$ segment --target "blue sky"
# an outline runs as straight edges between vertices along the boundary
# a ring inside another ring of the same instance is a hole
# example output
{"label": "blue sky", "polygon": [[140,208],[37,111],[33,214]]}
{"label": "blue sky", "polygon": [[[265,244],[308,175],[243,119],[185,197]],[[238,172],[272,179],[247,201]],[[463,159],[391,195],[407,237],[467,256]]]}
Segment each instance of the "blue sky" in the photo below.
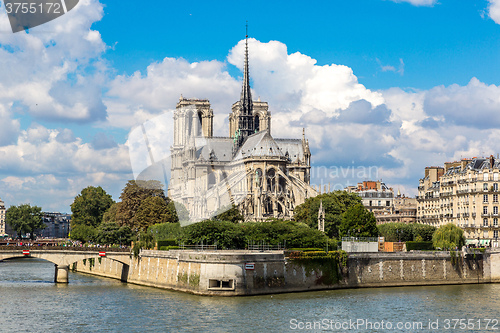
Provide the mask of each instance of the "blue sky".
{"label": "blue sky", "polygon": [[[150,1],[143,5],[128,1],[80,0],[79,5],[62,17],[24,33],[11,34],[4,6],[0,11],[0,159],[0,196],[8,206],[28,202],[49,211],[69,212],[72,200],[84,187],[101,185],[117,200],[125,182],[133,177],[134,157],[129,149],[128,134],[135,127],[173,109],[180,95],[210,99],[215,113],[215,133],[227,136],[227,117],[231,104],[239,98],[245,22],[249,23],[250,47],[250,71],[254,96],[269,102],[273,117],[273,136],[300,136],[304,126],[312,148],[314,166],[329,169],[378,167],[378,173],[349,179],[336,177],[331,172],[314,180],[319,183],[349,184],[369,178],[378,178],[410,195],[414,195],[424,167],[460,158],[499,153],[496,142],[500,139],[500,1],[412,0],[395,2],[390,0],[234,2],[187,1],[183,2]],[[170,137],[171,123],[158,137]]]}

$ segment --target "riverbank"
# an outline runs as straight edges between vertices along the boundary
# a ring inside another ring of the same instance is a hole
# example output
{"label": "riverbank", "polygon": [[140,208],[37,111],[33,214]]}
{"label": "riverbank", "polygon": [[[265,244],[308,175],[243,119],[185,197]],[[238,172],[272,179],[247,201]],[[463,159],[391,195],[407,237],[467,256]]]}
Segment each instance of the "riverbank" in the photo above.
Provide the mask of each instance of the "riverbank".
{"label": "riverbank", "polygon": [[105,258],[97,260],[86,260],[78,262],[71,267],[74,271],[121,280],[130,283],[203,295],[234,296],[268,294],[318,290],[372,287],[460,284],[471,284],[500,282],[500,252],[489,252],[473,254],[467,254],[460,252],[427,252],[367,253],[350,254],[340,271],[331,269],[331,264],[324,260],[298,261],[285,257],[283,251],[260,252],[238,251],[223,251],[203,252],[184,250],[158,251],[145,250],[136,258],[130,257],[128,262],[119,262]]}

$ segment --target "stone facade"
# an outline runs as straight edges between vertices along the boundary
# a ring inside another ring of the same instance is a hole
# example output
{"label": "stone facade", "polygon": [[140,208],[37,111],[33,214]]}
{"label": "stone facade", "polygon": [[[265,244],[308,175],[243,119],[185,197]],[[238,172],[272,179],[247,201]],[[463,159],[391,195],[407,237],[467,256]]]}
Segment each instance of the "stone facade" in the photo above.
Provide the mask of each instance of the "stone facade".
{"label": "stone facade", "polygon": [[213,111],[207,99],[192,99],[181,97],[174,113],[174,143],[171,149],[172,162],[168,196],[176,202],[181,203],[188,209],[191,222],[207,219],[232,205],[237,205],[247,221],[263,221],[271,217],[289,219],[293,216],[294,208],[318,193],[309,185],[311,157],[308,141],[303,133],[302,139],[274,139],[271,134],[271,115],[267,102],[252,100],[249,82],[248,63],[248,45],[245,58],[243,87],[240,100],[232,105],[232,111],[229,117],[229,137],[213,137]]}
{"label": "stone facade", "polygon": [[499,184],[500,162],[492,156],[488,158],[481,158],[463,159],[459,161],[445,163],[444,167],[429,167],[425,169],[425,176],[419,181],[419,189],[417,215],[418,222],[438,227],[448,223],[452,223],[462,228],[469,244],[498,247],[499,226],[498,222],[499,216]]}
{"label": "stone facade", "polygon": [[302,264],[289,259],[282,252],[254,253],[246,251],[222,251],[212,252],[174,251],[142,251],[139,258],[132,258],[125,264],[105,258],[91,262],[79,262],[71,267],[80,272],[119,279],[131,283],[181,291],[203,295],[236,296],[347,288],[403,286],[488,283],[500,281],[500,252],[479,253],[474,255],[458,252],[430,252],[366,253],[350,254],[344,267],[339,270],[339,280],[335,281],[328,278],[326,269],[320,265]]}

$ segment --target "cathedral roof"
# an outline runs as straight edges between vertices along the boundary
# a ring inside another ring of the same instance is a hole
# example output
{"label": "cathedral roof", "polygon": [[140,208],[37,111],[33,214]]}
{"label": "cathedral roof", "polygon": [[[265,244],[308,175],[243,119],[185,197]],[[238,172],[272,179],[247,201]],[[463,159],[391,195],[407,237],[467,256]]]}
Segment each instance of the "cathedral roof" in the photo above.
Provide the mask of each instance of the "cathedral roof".
{"label": "cathedral roof", "polygon": [[304,152],[302,144],[302,141],[299,139],[275,139],[276,142],[280,148],[281,152],[286,155],[288,153],[289,158],[292,162],[296,162],[298,160],[302,160],[304,157]]}
{"label": "cathedral roof", "polygon": [[274,139],[269,135],[268,131],[265,130],[254,134],[248,137],[236,155],[235,160],[242,159],[250,156],[255,157],[284,157],[284,153],[280,149],[280,148]]}
{"label": "cathedral roof", "polygon": [[209,138],[196,138],[196,146],[200,148],[197,150],[197,154],[196,156],[199,160],[200,156],[203,160],[208,161],[211,159],[221,162],[230,162],[232,159],[232,155],[233,139],[224,137],[213,137]]}

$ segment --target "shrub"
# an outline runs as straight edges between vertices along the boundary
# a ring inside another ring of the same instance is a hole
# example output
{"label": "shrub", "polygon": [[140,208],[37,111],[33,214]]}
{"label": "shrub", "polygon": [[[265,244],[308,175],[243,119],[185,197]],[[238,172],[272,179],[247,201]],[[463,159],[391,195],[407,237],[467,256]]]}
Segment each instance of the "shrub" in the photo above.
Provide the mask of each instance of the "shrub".
{"label": "shrub", "polygon": [[178,245],[178,241],[175,239],[168,239],[164,240],[161,240],[157,241],[157,246],[160,250],[161,247],[176,246]]}
{"label": "shrub", "polygon": [[406,242],[406,247],[407,251],[416,250],[432,250],[434,249],[432,241],[410,241]]}

